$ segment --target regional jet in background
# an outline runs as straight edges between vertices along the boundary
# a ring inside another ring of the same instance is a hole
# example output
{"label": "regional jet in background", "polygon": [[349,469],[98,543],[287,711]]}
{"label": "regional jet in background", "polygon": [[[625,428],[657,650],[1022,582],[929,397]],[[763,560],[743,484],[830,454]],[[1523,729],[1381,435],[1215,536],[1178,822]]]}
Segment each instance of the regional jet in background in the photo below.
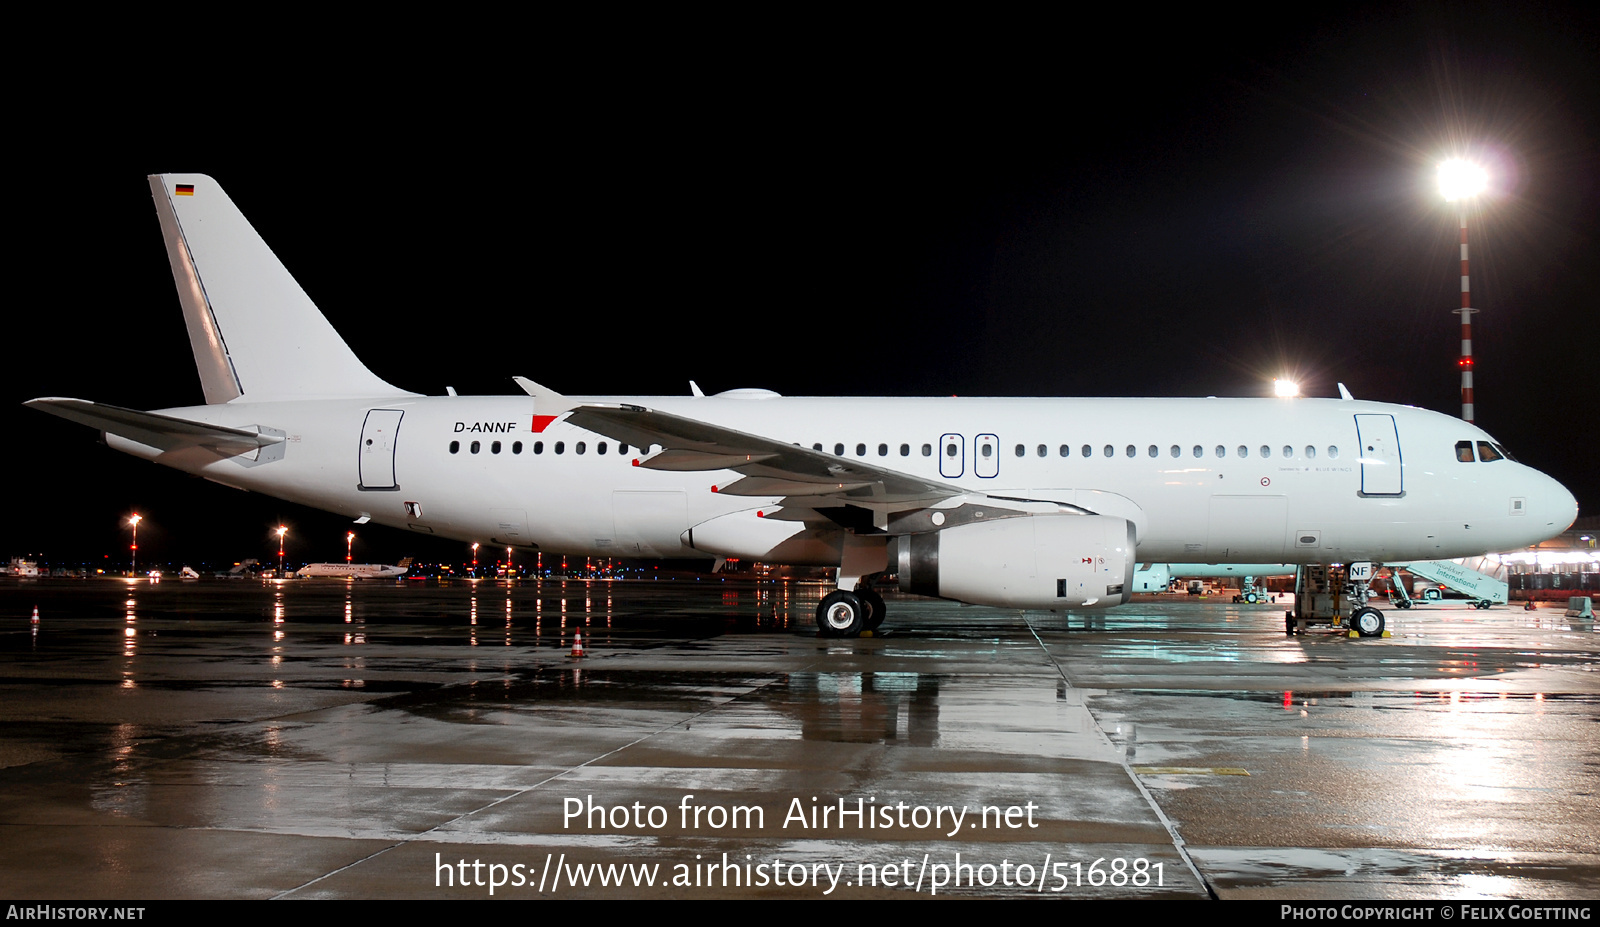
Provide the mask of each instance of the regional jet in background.
{"label": "regional jet in background", "polygon": [[[1417,408],[1349,399],[786,398],[760,388],[684,397],[575,397],[517,378],[527,396],[424,396],[383,382],[360,361],[213,179],[187,174],[151,176],[150,183],[204,391],[205,405],[144,412],[78,399],[36,398],[29,406],[102,430],[110,447],[221,483],[426,535],[577,555],[724,558],[836,568],[837,585],[816,610],[823,635],[852,636],[883,621],[885,604],[873,585],[893,573],[903,591],[985,605],[1038,609],[1100,608],[1129,601],[1138,562],[1338,563],[1431,560],[1527,546],[1562,532],[1576,517],[1575,498],[1555,480],[1515,461],[1474,424]],[[1382,613],[1363,607],[1362,632],[1381,633]]]}
{"label": "regional jet in background", "polygon": [[1241,594],[1234,600],[1254,604],[1271,596],[1262,588],[1258,588],[1257,581],[1272,577],[1296,576],[1297,565],[1284,563],[1274,564],[1240,563],[1157,563],[1141,562],[1135,572],[1133,584],[1134,593],[1159,593],[1169,591],[1174,580],[1186,580],[1188,591],[1195,591],[1197,583],[1202,580],[1236,578],[1241,581]]}
{"label": "regional jet in background", "polygon": [[407,571],[406,567],[378,564],[316,563],[306,565],[294,573],[299,578],[319,578],[323,577],[359,579],[385,579],[398,578],[405,575]]}

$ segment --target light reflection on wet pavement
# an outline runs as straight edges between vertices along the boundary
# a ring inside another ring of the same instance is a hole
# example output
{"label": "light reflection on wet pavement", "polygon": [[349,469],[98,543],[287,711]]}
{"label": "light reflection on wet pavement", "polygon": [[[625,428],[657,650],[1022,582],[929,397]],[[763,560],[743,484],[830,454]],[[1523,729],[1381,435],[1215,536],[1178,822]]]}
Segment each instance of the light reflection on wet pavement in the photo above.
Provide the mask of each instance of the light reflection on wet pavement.
{"label": "light reflection on wet pavement", "polygon": [[[593,863],[659,865],[664,883],[682,866],[682,886],[501,886],[496,897],[821,897],[830,885],[772,885],[771,873],[844,866],[834,897],[929,895],[940,866],[967,864],[976,884],[940,887],[941,896],[1353,898],[1593,897],[1600,883],[1597,637],[1554,612],[1431,607],[1389,612],[1391,640],[1283,635],[1281,608],[1162,598],[1096,614],[1015,613],[891,595],[885,637],[819,640],[811,620],[821,585],[749,582],[388,584],[1,580],[0,601],[0,884],[11,897],[486,897],[486,886],[440,886],[439,860],[523,865],[525,875]],[[842,800],[867,808],[971,808],[962,825],[891,817],[884,827],[800,825],[793,817]],[[622,812],[622,820],[566,821],[567,798]],[[732,866],[769,864],[767,884],[727,884],[754,871],[705,873],[726,858]],[[763,819],[716,822],[716,815],[760,807]],[[580,629],[589,656],[569,655]],[[658,805],[661,823],[635,818]]]}

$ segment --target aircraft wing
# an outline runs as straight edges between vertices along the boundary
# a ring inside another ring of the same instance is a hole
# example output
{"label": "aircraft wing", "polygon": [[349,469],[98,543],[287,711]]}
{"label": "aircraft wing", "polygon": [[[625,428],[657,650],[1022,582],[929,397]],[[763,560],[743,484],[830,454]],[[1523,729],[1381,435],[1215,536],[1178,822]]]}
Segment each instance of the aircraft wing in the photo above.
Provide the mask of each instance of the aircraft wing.
{"label": "aircraft wing", "polygon": [[698,420],[633,405],[585,404],[572,411],[566,420],[573,425],[636,447],[661,446],[661,451],[637,461],[636,466],[657,470],[688,471],[733,470],[743,477],[712,490],[724,494],[767,497],[780,496],[787,514],[774,513],[771,517],[808,521],[825,519],[841,521],[838,510],[846,506],[870,510],[878,527],[883,527],[890,512],[924,508],[968,493],[962,490],[857,459],[849,459]]}
{"label": "aircraft wing", "polygon": [[24,405],[164,451],[190,447],[203,447],[227,456],[249,453],[284,440],[283,436],[259,433],[252,430],[216,425],[78,399],[51,397],[31,400]]}

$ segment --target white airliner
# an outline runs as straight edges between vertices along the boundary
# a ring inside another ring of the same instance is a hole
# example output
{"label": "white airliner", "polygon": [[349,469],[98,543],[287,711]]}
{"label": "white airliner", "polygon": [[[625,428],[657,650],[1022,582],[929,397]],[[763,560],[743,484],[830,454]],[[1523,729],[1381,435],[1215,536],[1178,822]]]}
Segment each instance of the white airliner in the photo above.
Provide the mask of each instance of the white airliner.
{"label": "white airliner", "polygon": [[143,412],[78,399],[38,398],[28,405],[100,429],[111,447],[212,480],[412,532],[526,549],[589,555],[722,558],[837,567],[837,587],[817,608],[823,635],[854,635],[883,621],[883,601],[871,584],[894,572],[902,590],[978,604],[1039,609],[1111,606],[1130,599],[1136,562],[1336,563],[1429,560],[1522,547],[1560,533],[1576,518],[1576,501],[1558,482],[1513,460],[1481,429],[1452,417],[1409,407],[1348,399],[785,398],[761,389],[684,397],[569,397],[518,377],[526,397],[423,396],[386,384],[363,365],[213,179],[200,174],[168,174],[149,178],[207,404]]}
{"label": "white airliner", "polygon": [[358,564],[325,562],[308,564],[297,571],[295,575],[302,578],[318,578],[323,577],[365,579],[384,579],[401,577],[408,571],[404,567],[379,564]]}

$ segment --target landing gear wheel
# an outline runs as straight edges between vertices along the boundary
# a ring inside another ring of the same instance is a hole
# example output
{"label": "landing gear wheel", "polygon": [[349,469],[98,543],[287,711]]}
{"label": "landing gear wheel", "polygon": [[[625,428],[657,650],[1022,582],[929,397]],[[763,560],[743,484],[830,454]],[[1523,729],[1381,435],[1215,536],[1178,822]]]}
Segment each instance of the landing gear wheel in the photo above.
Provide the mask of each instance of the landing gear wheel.
{"label": "landing gear wheel", "polygon": [[874,631],[881,626],[886,616],[885,612],[886,606],[882,596],[872,589],[856,592],[863,604],[867,609],[867,617],[863,624],[863,630]]}
{"label": "landing gear wheel", "polygon": [[1385,622],[1382,612],[1377,609],[1369,607],[1364,607],[1357,610],[1350,618],[1349,623],[1351,628],[1356,631],[1363,637],[1377,637],[1382,635],[1385,626]]}
{"label": "landing gear wheel", "polygon": [[864,628],[868,612],[860,597],[852,592],[837,590],[824,598],[817,608],[817,620],[820,632],[825,637],[856,637]]}

